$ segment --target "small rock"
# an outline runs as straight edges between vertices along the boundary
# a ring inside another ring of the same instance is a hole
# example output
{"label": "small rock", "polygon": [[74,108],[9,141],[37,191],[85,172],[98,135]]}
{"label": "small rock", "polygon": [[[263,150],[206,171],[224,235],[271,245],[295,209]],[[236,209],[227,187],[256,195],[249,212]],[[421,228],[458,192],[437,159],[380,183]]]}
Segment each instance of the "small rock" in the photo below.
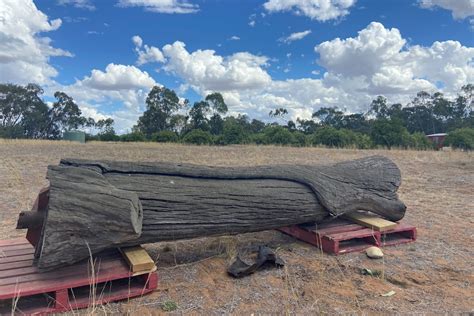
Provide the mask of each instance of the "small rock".
{"label": "small rock", "polygon": [[370,258],[374,259],[378,259],[383,258],[383,253],[381,249],[377,247],[373,246],[371,247],[369,247],[366,251],[366,255]]}

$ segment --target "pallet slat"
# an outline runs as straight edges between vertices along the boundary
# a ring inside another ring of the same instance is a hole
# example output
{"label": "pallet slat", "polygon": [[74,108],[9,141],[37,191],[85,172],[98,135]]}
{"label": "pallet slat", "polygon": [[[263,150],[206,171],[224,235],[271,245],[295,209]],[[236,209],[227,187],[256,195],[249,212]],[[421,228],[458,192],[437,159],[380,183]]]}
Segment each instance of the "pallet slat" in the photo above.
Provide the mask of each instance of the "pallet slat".
{"label": "pallet slat", "polygon": [[350,224],[344,225],[325,227],[326,226],[319,227],[315,230],[313,231],[317,231],[319,234],[323,234],[326,235],[339,233],[344,232],[360,230],[361,226],[357,224],[353,224],[349,223]]}
{"label": "pallet slat", "polygon": [[[34,269],[25,268],[17,270],[18,275],[12,274],[6,274],[7,276],[0,279],[0,288],[4,285],[14,285],[20,288],[24,286],[30,288],[34,287],[35,282],[49,281],[51,284],[55,284],[55,279],[60,283],[65,279],[71,282],[77,279],[81,280],[85,277],[90,278],[94,278],[90,268],[86,265],[81,265],[79,266],[74,265],[47,272],[38,272],[37,267],[31,267]],[[95,268],[94,275],[98,275],[105,274],[110,271],[118,270],[122,273],[128,271],[128,267],[124,262],[120,262],[121,258],[118,256],[114,258],[107,258],[96,263]],[[27,273],[23,274],[21,270],[29,269]],[[116,263],[119,259],[120,264]]]}
{"label": "pallet slat", "polygon": [[[100,254],[95,258],[95,272],[93,278],[89,261],[51,271],[41,272],[33,264],[33,254],[30,250],[34,248],[24,239],[0,240],[0,262],[0,316],[4,312],[3,308],[12,302],[13,298],[20,296],[18,312],[27,314],[36,313],[44,314],[61,312],[73,309],[87,307],[91,304],[89,292],[95,287],[90,284],[102,284],[105,290],[100,292],[100,297],[96,300],[95,305],[142,295],[150,292],[157,288],[157,272],[146,273],[139,276],[134,276],[121,254],[117,250],[107,251]],[[83,293],[81,297],[71,297],[67,294],[75,292]],[[45,300],[45,294],[52,296],[54,300]],[[23,255],[14,255],[23,252],[29,252]],[[12,310],[8,309],[4,310],[9,314]]]}
{"label": "pallet slat", "polygon": [[7,263],[18,262],[28,260],[32,260],[33,256],[32,254],[28,254],[26,255],[17,256],[13,257],[4,257],[0,256],[0,265],[6,264]]}
{"label": "pallet slat", "polygon": [[338,232],[337,233],[325,234],[323,236],[329,239],[337,241],[342,241],[351,239],[355,239],[367,237],[372,237],[376,238],[374,231],[366,228],[362,228],[362,229]]}

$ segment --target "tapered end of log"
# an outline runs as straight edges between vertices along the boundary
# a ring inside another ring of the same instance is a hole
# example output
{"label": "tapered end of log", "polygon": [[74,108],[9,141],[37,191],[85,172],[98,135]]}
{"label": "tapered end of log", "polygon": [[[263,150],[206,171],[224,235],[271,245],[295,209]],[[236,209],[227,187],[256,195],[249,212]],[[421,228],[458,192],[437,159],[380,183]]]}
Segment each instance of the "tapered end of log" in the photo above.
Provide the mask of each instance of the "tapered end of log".
{"label": "tapered end of log", "polygon": [[335,216],[339,216],[351,212],[359,210],[364,210],[373,212],[393,221],[397,221],[403,218],[405,214],[406,208],[405,204],[398,198],[397,191],[401,183],[401,174],[399,169],[396,164],[387,157],[377,155],[339,163],[326,167],[323,171],[320,167],[318,174],[308,178],[322,204]]}

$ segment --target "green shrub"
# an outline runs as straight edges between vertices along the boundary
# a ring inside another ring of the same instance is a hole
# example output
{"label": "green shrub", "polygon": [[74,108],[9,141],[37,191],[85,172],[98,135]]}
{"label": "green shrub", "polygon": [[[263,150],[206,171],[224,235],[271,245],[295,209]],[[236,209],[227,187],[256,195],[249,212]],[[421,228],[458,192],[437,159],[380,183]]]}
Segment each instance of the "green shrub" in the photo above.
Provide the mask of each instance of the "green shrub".
{"label": "green shrub", "polygon": [[462,129],[457,129],[451,132],[449,132],[445,140],[445,144],[449,145],[454,148],[462,149],[467,150],[473,150],[474,148],[474,128],[460,128]]}
{"label": "green shrub", "polygon": [[326,126],[328,127],[323,127],[316,130],[316,132],[312,135],[310,139],[310,143],[314,145],[323,145],[331,147],[347,147],[350,143],[349,135],[343,130],[339,130],[333,127]]}
{"label": "green shrub", "polygon": [[120,136],[119,136],[114,133],[102,133],[97,135],[98,139],[98,140],[103,141],[118,141],[120,140]]}
{"label": "green shrub", "polygon": [[98,135],[94,135],[87,133],[85,135],[85,140],[86,142],[91,141],[95,141],[99,140],[99,139]]}
{"label": "green shrub", "polygon": [[375,145],[380,145],[388,148],[400,146],[401,147],[405,147],[410,137],[408,130],[404,127],[402,122],[397,119],[379,119],[374,122],[371,133],[371,137]]}
{"label": "green shrub", "polygon": [[120,141],[129,142],[142,142],[146,140],[146,138],[144,134],[140,132],[131,132],[133,133],[124,134],[120,136]]}
{"label": "green shrub", "polygon": [[369,135],[361,133],[349,131],[352,134],[351,139],[352,137],[351,143],[356,147],[359,149],[369,149],[373,147],[373,143],[372,140]]}
{"label": "green shrub", "polygon": [[248,143],[249,139],[248,133],[244,128],[242,125],[234,123],[235,122],[225,122],[222,135],[218,138],[218,143],[223,145],[232,144],[241,144]]}
{"label": "green shrub", "polygon": [[212,144],[213,142],[213,138],[211,134],[209,132],[198,129],[194,129],[185,135],[183,139],[183,142],[191,144],[201,145],[206,144]]}
{"label": "green shrub", "polygon": [[299,131],[296,131],[292,133],[293,135],[293,145],[301,147],[307,146],[309,142],[308,139],[307,135]]}
{"label": "green shrub", "polygon": [[428,140],[426,136],[422,133],[418,132],[412,134],[404,135],[403,147],[408,148],[423,150],[433,149],[434,147],[432,142]]}
{"label": "green shrub", "polygon": [[264,133],[256,133],[255,134],[251,134],[249,138],[249,142],[252,143],[259,145],[263,145],[268,144],[268,140]]}
{"label": "green shrub", "polygon": [[293,144],[294,142],[294,138],[292,133],[287,129],[281,126],[269,126],[264,129],[264,134],[266,139],[266,143],[269,144],[275,144],[284,145]]}
{"label": "green shrub", "polygon": [[367,135],[362,133],[354,132],[350,130],[346,129],[337,129],[333,127],[326,126],[318,129],[314,134],[310,136],[309,144],[318,145],[324,145],[330,147],[335,147],[339,148],[346,147],[355,147],[359,149],[368,149],[374,147],[371,138]]}
{"label": "green shrub", "polygon": [[164,130],[166,131],[161,131],[157,133],[152,134],[152,140],[158,142],[164,142],[162,143],[169,142],[177,142],[180,140],[179,139],[178,135],[175,133],[176,132]]}

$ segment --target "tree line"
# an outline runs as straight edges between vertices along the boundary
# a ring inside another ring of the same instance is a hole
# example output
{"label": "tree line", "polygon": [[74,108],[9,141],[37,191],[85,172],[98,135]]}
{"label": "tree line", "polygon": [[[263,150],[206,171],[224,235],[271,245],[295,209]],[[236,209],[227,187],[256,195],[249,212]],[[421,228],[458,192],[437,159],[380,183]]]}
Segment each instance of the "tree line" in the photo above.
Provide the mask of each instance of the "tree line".
{"label": "tree line", "polygon": [[107,134],[115,134],[113,127],[114,120],[110,118],[96,121],[94,119],[84,117],[79,107],[72,98],[65,93],[59,91],[53,94],[56,101],[48,105],[41,97],[43,90],[38,84],[29,84],[25,86],[10,84],[0,84],[0,138],[19,138],[42,139],[60,139],[65,131],[87,128],[96,130],[98,135]]}
{"label": "tree line", "polygon": [[95,121],[91,118],[84,117],[74,100],[65,93],[57,91],[54,95],[56,101],[49,104],[45,103],[41,97],[43,91],[40,86],[33,84],[26,85],[0,84],[0,137],[9,138],[34,138],[59,139],[66,130],[82,129],[88,132],[88,140],[110,141],[146,141],[225,145],[232,144],[272,144],[298,146],[322,145],[332,147],[354,147],[364,149],[377,147],[429,149],[434,145],[424,135],[449,132],[446,142],[455,147],[470,149],[474,148],[474,115],[472,108],[474,101],[474,84],[464,85],[455,97],[449,98],[438,92],[431,94],[424,91],[419,92],[408,104],[390,104],[385,97],[379,96],[372,101],[366,113],[349,113],[334,107],[323,107],[314,112],[311,119],[288,120],[288,110],[284,108],[275,108],[269,112],[270,123],[250,118],[246,115],[228,116],[228,107],[222,95],[217,92],[209,94],[202,100],[196,102],[191,106],[188,100],[180,99],[172,89],[156,86],[152,88],[146,99],[146,109],[130,132],[123,135],[116,135],[111,118]]}

